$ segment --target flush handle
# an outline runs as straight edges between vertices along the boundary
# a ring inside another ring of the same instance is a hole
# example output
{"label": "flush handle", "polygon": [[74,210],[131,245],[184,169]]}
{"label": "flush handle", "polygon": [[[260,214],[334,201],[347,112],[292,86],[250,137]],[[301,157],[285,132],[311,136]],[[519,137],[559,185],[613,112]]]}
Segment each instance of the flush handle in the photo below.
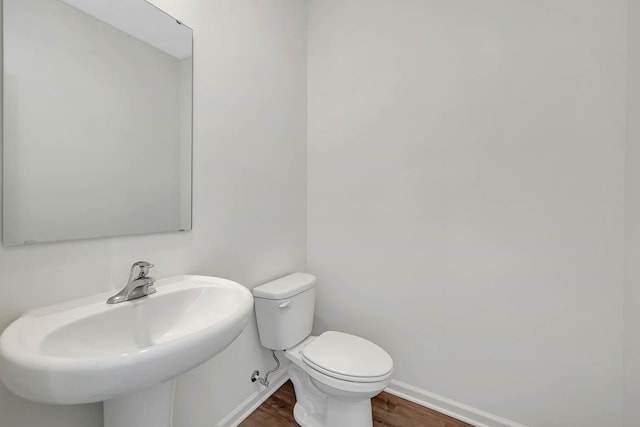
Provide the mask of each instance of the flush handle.
{"label": "flush handle", "polygon": [[291,305],[291,301],[287,301],[278,305],[279,308],[282,309],[286,309],[290,307]]}

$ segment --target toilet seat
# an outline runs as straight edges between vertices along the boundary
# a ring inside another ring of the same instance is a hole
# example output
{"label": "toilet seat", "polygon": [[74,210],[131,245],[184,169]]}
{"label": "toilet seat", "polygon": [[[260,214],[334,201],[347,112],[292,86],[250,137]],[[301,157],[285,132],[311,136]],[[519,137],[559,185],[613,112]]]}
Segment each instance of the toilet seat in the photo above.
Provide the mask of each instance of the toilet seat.
{"label": "toilet seat", "polygon": [[329,331],[322,334],[304,347],[301,353],[304,363],[311,368],[329,377],[350,382],[371,383],[383,381],[390,377],[393,367],[393,362],[390,356],[381,348],[375,344],[361,337],[334,331]]}

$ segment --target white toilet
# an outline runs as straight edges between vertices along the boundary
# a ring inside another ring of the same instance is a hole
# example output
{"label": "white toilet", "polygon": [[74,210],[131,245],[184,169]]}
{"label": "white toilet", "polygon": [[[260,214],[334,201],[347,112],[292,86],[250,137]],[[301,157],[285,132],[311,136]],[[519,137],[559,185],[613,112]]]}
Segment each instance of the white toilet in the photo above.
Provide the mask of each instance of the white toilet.
{"label": "white toilet", "polygon": [[389,384],[393,368],[393,360],[382,348],[371,342],[356,336],[334,331],[326,332],[317,337],[311,336],[315,301],[315,277],[305,273],[295,273],[254,288],[253,292],[260,338],[262,345],[270,350],[285,350],[285,355],[290,361],[289,374],[294,386],[297,401],[294,410],[294,418],[302,427],[372,427],[371,398],[379,393]]}

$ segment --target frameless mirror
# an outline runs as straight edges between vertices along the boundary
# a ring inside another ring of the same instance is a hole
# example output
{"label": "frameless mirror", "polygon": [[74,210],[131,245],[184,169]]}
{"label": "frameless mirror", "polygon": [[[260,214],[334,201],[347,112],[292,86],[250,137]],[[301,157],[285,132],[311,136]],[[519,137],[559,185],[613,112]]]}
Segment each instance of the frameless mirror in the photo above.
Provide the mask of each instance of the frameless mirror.
{"label": "frameless mirror", "polygon": [[144,0],[3,0],[3,244],[10,245],[133,234],[190,230],[191,226],[192,44],[192,30]]}

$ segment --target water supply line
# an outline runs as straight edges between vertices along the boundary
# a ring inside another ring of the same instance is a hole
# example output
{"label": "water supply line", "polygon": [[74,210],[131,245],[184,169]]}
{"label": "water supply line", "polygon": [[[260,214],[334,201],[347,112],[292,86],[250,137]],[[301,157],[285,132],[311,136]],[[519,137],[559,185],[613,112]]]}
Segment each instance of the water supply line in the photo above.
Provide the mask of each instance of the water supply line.
{"label": "water supply line", "polygon": [[260,377],[260,374],[258,370],[254,371],[251,376],[251,382],[255,382],[258,381],[262,386],[269,387],[269,381],[268,379],[270,374],[275,373],[280,367],[280,362],[276,355],[275,350],[272,350],[272,356],[276,363],[276,367],[268,371],[264,377],[264,378]]}

